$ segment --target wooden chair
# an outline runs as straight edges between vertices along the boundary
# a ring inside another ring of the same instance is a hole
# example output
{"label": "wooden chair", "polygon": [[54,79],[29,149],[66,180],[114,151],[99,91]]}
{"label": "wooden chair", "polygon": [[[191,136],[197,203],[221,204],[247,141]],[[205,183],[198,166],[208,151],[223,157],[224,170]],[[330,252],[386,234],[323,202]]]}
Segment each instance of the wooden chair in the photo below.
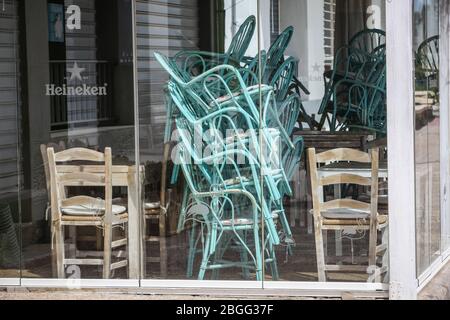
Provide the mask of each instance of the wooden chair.
{"label": "wooden chair", "polygon": [[[60,141],[58,144],[54,143],[42,144],[40,145],[40,149],[43,162],[44,170],[46,181],[46,186],[47,190],[48,200],[46,211],[46,220],[49,221],[49,231],[51,228],[51,223],[52,219],[49,217],[49,213],[51,210],[51,185],[50,170],[48,162],[47,148],[54,148],[55,152],[60,152],[66,150],[66,145],[64,141]],[[77,232],[76,227],[72,227],[67,233],[70,239],[72,244],[71,248],[71,252],[76,255],[81,254],[77,252],[77,241],[86,242],[95,242],[97,250],[102,250],[102,235],[101,230],[96,230],[96,235],[92,236],[79,236]],[[51,240],[52,256],[51,254],[52,272],[53,278],[57,278],[57,268],[55,247],[54,240],[53,236]],[[65,188],[61,188],[60,193],[66,198],[66,192]],[[85,254],[89,253],[91,256],[95,252],[84,252]]]}
{"label": "wooden chair", "polygon": [[[113,229],[121,226],[125,226],[128,222],[128,214],[126,208],[112,204],[112,157],[110,148],[106,148],[104,153],[82,148],[75,148],[56,153],[53,148],[48,148],[47,152],[49,165],[51,187],[52,231],[55,243],[58,278],[65,278],[65,265],[88,265],[103,266],[103,278],[109,279],[112,270],[127,267],[128,259],[119,258],[124,255],[123,251],[118,252],[116,261],[112,262],[112,250],[122,247],[127,246],[127,236],[113,242]],[[77,257],[66,258],[64,230],[64,226],[85,227],[95,227],[103,230],[103,257],[94,259],[81,259]],[[85,196],[77,196],[68,198],[60,191],[68,187],[105,187],[104,199]],[[98,174],[84,173],[82,163],[94,163],[98,168]],[[74,173],[73,167],[78,170]]]}
{"label": "wooden chair", "polygon": [[[374,149],[369,153],[351,149],[336,149],[317,154],[315,149],[311,147],[308,151],[308,157],[312,191],[316,249],[319,282],[327,282],[326,271],[360,272],[375,273],[379,276],[387,273],[387,236],[388,216],[378,215],[378,203],[379,181],[378,177],[379,161],[379,149]],[[345,232],[368,233],[369,238],[368,265],[330,265],[325,262],[326,234],[328,230]],[[371,198],[370,203],[349,199],[336,199],[325,202],[323,195],[323,186],[348,184],[367,187],[371,187]],[[371,178],[363,177],[357,174],[338,174],[324,178],[319,178],[318,166],[333,162],[351,162],[372,164]],[[383,232],[381,245],[377,245],[379,231]],[[383,259],[379,268],[377,258],[381,254]],[[380,278],[376,277],[375,281]]]}

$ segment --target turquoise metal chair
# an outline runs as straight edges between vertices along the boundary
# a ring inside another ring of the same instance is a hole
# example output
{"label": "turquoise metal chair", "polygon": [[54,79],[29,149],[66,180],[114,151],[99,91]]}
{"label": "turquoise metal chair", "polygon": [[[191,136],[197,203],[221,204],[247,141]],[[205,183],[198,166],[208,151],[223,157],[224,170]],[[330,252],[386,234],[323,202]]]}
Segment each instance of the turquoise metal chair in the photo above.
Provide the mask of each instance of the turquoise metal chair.
{"label": "turquoise metal chair", "polygon": [[233,39],[228,49],[225,53],[218,53],[203,51],[181,51],[175,55],[173,59],[182,66],[183,70],[195,76],[196,75],[203,73],[212,68],[219,65],[229,64],[239,68],[244,59],[247,50],[250,44],[256,29],[256,16],[249,16],[240,27]]}

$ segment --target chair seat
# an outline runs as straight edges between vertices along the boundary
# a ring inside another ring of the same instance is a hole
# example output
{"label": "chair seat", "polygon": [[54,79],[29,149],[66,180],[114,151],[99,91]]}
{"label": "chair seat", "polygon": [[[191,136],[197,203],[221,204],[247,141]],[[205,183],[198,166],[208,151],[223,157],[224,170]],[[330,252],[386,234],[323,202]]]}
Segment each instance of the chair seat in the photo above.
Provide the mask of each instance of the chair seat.
{"label": "chair seat", "polygon": [[[323,221],[323,225],[334,225],[357,226],[361,225],[365,226],[369,225],[370,221],[370,213],[365,212],[351,209],[340,209],[336,210],[332,210],[322,213]],[[388,216],[384,215],[378,215],[378,224],[382,225],[386,224],[388,220]]]}
{"label": "chair seat", "polygon": [[[103,216],[105,213],[105,209],[104,207],[94,206],[84,206],[80,205],[78,206],[70,206],[61,208],[61,211],[63,215],[72,216],[76,216],[80,217],[87,216]],[[112,211],[114,215],[119,215],[124,213],[127,211],[126,207],[117,205],[113,205],[112,207]]]}
{"label": "chair seat", "polygon": [[161,213],[161,203],[159,202],[154,202],[150,203],[145,203],[144,206],[145,214],[147,217],[150,216],[159,216]]}
{"label": "chair seat", "polygon": [[[233,219],[235,220],[230,219],[221,221],[222,225],[226,227],[233,226],[244,226],[253,225],[254,221],[255,220],[251,219],[244,218],[242,219]],[[275,213],[272,213],[272,218],[273,220],[277,220],[279,217],[279,215]]]}
{"label": "chair seat", "polygon": [[[73,215],[63,215],[60,219],[64,222],[74,222],[83,223],[85,222],[90,223],[101,224],[103,220],[103,216],[93,215],[85,215],[81,216]],[[125,212],[121,214],[119,214],[114,216],[113,222],[113,225],[120,223],[123,223],[128,221],[128,214],[129,213]]]}
{"label": "chair seat", "polygon": [[144,209],[147,210],[159,210],[161,206],[161,203],[159,202],[153,202],[151,203],[145,203],[144,205]]}

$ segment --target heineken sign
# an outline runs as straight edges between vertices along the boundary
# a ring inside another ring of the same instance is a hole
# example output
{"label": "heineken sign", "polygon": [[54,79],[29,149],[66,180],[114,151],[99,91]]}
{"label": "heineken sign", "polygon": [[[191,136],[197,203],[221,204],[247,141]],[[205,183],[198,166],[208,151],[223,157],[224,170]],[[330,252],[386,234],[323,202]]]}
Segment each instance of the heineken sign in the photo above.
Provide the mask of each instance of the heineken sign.
{"label": "heineken sign", "polygon": [[[77,85],[64,84],[60,86],[53,84],[46,84],[46,95],[49,96],[106,96],[108,84],[104,82],[103,86],[91,86],[84,83],[83,84]],[[88,77],[83,77],[82,74],[87,69],[79,67],[78,63],[75,61],[73,67],[67,68],[67,72],[71,75],[66,78],[68,83],[74,82],[76,79],[78,82],[82,82]]]}

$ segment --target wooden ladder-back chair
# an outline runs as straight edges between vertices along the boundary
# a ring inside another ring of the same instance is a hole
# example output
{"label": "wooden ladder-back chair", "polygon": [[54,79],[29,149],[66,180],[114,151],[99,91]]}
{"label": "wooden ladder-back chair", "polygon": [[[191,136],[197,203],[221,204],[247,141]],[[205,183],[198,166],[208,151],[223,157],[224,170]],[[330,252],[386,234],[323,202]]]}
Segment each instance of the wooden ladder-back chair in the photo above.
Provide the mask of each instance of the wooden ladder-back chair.
{"label": "wooden ladder-back chair", "polygon": [[[103,266],[103,279],[110,279],[111,271],[128,266],[128,258],[120,258],[127,255],[122,251],[118,252],[116,261],[112,262],[113,250],[128,245],[127,234],[125,230],[125,237],[113,242],[113,229],[121,226],[125,227],[128,222],[128,215],[126,207],[112,205],[112,153],[110,148],[106,148],[104,153],[82,148],[75,148],[56,153],[53,148],[48,148],[47,153],[48,157],[51,185],[52,228],[55,244],[58,278],[65,278],[65,265],[86,265]],[[91,259],[81,259],[75,256],[69,259],[65,257],[64,234],[64,226],[86,227],[88,226],[103,229],[103,258]],[[105,187],[104,199],[85,196],[76,196],[68,198],[60,191],[67,187]],[[95,174],[85,172],[87,167],[95,168]]]}
{"label": "wooden ladder-back chair", "polygon": [[[336,149],[317,154],[315,149],[308,149],[308,158],[312,191],[316,249],[319,282],[327,282],[326,271],[342,272],[362,272],[382,274],[387,274],[387,234],[388,216],[378,215],[378,201],[379,181],[378,177],[379,163],[379,149],[374,149],[367,153],[352,149]],[[332,231],[369,233],[368,265],[330,265],[326,263],[324,245],[324,239],[323,232]],[[352,199],[336,199],[325,202],[323,195],[323,186],[348,184],[372,188],[370,204]],[[363,177],[356,172],[352,174],[339,174],[321,178],[318,171],[318,166],[335,162],[344,163],[362,163],[371,165],[371,178]],[[378,246],[378,230],[382,232],[382,244]],[[378,267],[377,257],[382,255],[382,266]]]}

